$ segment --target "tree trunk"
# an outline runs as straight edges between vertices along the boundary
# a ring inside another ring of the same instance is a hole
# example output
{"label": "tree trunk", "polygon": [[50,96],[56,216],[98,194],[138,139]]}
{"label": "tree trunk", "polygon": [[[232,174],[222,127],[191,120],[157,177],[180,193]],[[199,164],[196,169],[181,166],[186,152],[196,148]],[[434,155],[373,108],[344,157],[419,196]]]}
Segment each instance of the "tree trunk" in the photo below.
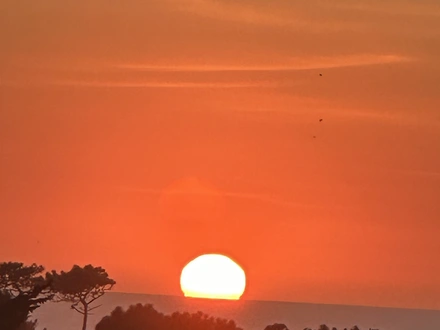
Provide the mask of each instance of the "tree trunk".
{"label": "tree trunk", "polygon": [[85,303],[83,303],[84,309],[83,319],[83,323],[82,330],[86,330],[87,326],[88,312],[88,305]]}

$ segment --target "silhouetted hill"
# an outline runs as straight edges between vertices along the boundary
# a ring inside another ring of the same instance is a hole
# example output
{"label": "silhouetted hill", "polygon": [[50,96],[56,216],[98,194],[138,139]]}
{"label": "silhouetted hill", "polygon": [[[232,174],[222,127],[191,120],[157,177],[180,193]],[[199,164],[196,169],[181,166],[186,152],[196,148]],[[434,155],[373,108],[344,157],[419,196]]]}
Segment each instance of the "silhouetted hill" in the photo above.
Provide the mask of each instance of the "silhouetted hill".
{"label": "silhouetted hill", "polygon": [[[234,320],[239,327],[245,330],[263,330],[268,324],[279,323],[285,323],[290,330],[302,330],[307,327],[316,328],[322,323],[340,329],[349,328],[356,324],[362,329],[376,328],[387,330],[440,329],[440,311],[368,307],[283,302],[267,301],[236,301],[189,299],[182,297],[159,295],[116,293],[111,292],[105,295],[101,300],[102,306],[90,316],[90,330],[105,316],[109,315],[113,309],[119,306],[125,309],[136,303],[152,304],[157,311],[168,314],[178,311],[182,312],[187,311],[191,313],[201,311],[211,316]],[[37,310],[34,317],[39,319],[40,330],[45,326],[49,330],[76,330],[81,328],[81,319],[71,310],[68,304],[49,304],[43,306]]]}

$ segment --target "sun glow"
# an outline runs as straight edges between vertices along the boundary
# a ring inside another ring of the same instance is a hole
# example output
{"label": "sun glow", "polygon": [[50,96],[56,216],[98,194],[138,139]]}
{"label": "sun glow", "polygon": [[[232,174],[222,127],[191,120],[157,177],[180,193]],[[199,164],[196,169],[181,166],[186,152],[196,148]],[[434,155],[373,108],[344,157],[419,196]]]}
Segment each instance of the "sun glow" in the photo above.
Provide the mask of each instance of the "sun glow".
{"label": "sun glow", "polygon": [[182,271],[180,281],[182,291],[186,297],[191,297],[217,299],[223,299],[238,300],[244,292],[246,284],[246,279],[244,271],[239,265],[229,258],[225,256],[217,254],[207,254],[198,257],[187,264]]}

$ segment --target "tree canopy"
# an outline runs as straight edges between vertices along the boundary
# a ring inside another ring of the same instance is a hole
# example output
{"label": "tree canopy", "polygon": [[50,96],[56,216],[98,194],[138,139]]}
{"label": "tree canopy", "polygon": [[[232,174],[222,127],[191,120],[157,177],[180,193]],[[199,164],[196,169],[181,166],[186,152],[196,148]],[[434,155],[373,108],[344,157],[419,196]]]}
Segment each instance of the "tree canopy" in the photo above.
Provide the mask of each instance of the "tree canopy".
{"label": "tree canopy", "polygon": [[56,295],[55,301],[64,301],[72,303],[71,308],[83,315],[83,325],[82,329],[86,330],[87,324],[87,319],[90,312],[100,306],[91,307],[91,304],[104,295],[106,291],[111,290],[116,283],[113,279],[109,278],[107,272],[101,267],[95,267],[91,265],[87,265],[83,268],[75,264],[70,271],[66,272],[62,271],[58,274],[57,272],[53,271],[47,274],[48,278],[53,281],[52,288]]}
{"label": "tree canopy", "polygon": [[274,324],[266,326],[264,330],[289,330],[285,324],[279,323],[274,323]]}
{"label": "tree canopy", "polygon": [[224,330],[243,330],[236,325],[234,321],[219,318],[215,318],[201,312],[193,313],[186,313],[176,312],[170,315],[165,315],[159,312],[150,304],[143,305],[139,304],[130,306],[125,312],[121,307],[117,307],[110,315],[103,318],[96,326],[96,330],[160,330]]}
{"label": "tree canopy", "polygon": [[44,284],[45,280],[42,274],[44,267],[40,265],[34,263],[28,266],[27,266],[20,262],[4,262],[0,264],[0,290],[8,292],[11,296],[17,296],[21,293],[28,293],[32,291],[36,286]]}

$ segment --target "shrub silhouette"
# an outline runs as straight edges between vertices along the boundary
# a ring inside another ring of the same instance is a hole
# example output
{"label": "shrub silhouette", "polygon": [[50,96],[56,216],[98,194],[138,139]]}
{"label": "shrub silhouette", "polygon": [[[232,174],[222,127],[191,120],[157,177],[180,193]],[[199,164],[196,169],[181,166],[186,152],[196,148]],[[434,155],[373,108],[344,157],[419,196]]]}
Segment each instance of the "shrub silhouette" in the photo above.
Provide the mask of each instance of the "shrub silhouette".
{"label": "shrub silhouette", "polygon": [[279,323],[274,323],[274,324],[266,326],[264,330],[289,330],[285,324]]}
{"label": "shrub silhouette", "polygon": [[95,330],[186,330],[243,330],[236,325],[234,321],[213,317],[200,312],[190,314],[186,312],[176,312],[170,315],[165,315],[159,312],[150,304],[143,305],[139,304],[130,306],[125,312],[120,306],[113,310],[110,316],[104,317],[96,326]]}

